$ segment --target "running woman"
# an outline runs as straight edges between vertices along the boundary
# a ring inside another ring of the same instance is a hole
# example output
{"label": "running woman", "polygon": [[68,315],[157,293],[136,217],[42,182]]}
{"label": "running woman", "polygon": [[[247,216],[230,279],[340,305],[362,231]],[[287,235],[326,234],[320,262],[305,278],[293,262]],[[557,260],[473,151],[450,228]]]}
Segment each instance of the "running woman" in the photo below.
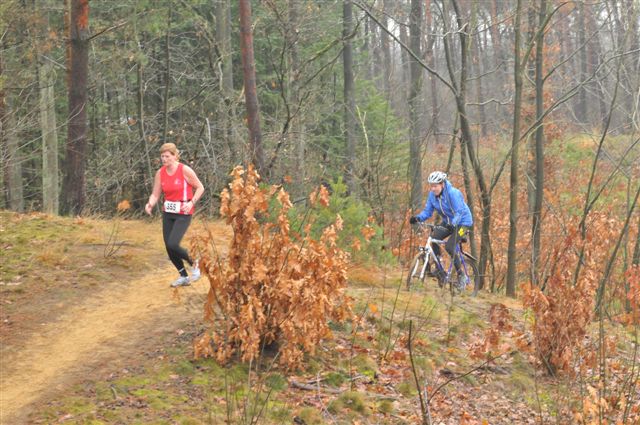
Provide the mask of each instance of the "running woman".
{"label": "running woman", "polygon": [[[179,162],[179,152],[174,143],[164,143],[160,149],[160,157],[163,165],[155,174],[153,190],[145,207],[147,214],[151,215],[154,207],[159,200],[161,191],[164,195],[163,212],[163,238],[169,258],[179,272],[179,278],[171,284],[171,287],[187,286],[200,278],[200,272],[197,260],[193,260],[185,249],[181,247],[180,243],[190,224],[195,205],[204,193],[204,188],[194,171],[190,167]],[[191,267],[191,277],[189,277],[184,265],[185,260]]]}

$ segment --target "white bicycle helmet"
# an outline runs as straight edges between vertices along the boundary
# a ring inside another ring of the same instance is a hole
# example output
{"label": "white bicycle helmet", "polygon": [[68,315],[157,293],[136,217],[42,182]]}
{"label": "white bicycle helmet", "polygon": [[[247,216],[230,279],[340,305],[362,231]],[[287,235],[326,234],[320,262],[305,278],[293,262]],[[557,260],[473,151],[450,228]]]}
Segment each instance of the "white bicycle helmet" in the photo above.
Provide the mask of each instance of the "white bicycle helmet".
{"label": "white bicycle helmet", "polygon": [[444,182],[447,178],[447,174],[443,172],[439,171],[434,171],[429,175],[428,179],[428,183],[431,184],[436,184]]}

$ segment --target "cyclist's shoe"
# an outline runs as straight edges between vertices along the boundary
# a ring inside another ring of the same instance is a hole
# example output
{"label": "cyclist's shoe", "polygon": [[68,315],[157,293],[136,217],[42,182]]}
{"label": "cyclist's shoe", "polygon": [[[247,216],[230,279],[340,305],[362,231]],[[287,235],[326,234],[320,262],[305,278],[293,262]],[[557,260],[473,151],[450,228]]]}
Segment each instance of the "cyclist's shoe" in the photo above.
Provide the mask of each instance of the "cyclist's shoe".
{"label": "cyclist's shoe", "polygon": [[469,277],[463,273],[458,275],[458,281],[456,286],[459,291],[464,291],[466,287],[469,283]]}
{"label": "cyclist's shoe", "polygon": [[174,287],[189,286],[190,284],[190,280],[188,276],[180,276],[177,280],[172,283],[171,284],[170,286],[176,288]]}
{"label": "cyclist's shoe", "polygon": [[201,275],[201,273],[199,267],[199,260],[195,260],[195,261],[192,267],[191,273],[190,282],[194,282],[200,279]]}

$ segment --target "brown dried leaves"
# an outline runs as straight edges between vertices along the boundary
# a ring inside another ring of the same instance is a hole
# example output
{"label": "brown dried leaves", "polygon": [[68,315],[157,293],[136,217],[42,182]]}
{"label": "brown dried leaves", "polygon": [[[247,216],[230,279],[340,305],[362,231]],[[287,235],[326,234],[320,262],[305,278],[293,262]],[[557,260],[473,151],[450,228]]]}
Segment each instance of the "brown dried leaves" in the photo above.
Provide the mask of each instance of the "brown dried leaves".
{"label": "brown dried leaves", "polygon": [[[263,345],[278,341],[280,348],[279,363],[290,368],[298,366],[302,360],[304,352],[313,352],[320,341],[329,334],[328,321],[342,321],[351,317],[351,299],[346,295],[348,254],[337,246],[336,241],[343,220],[338,216],[334,224],[325,229],[319,241],[312,239],[307,228],[300,238],[292,237],[287,213],[292,206],[288,193],[275,187],[263,189],[258,186],[259,175],[251,166],[246,170],[238,166],[232,171],[233,180],[221,195],[220,213],[232,227],[234,234],[227,257],[222,260],[210,247],[210,237],[206,235],[196,238],[197,249],[202,252],[202,267],[211,284],[205,308],[205,317],[212,325],[210,333],[215,352],[209,352],[200,346],[210,341],[199,340],[195,347],[196,356],[215,356],[218,361],[225,362],[236,352],[240,353],[243,361],[257,359]],[[280,207],[275,222],[265,222],[264,217],[274,196]],[[322,186],[312,197],[312,201],[318,200],[323,205],[328,205],[328,192]]]}

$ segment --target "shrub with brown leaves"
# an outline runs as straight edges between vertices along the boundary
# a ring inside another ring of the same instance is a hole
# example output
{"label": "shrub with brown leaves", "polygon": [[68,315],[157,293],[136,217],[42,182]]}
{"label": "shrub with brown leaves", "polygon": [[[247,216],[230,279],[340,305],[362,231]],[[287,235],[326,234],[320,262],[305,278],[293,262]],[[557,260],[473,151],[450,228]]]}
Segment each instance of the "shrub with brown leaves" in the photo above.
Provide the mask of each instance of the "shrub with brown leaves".
{"label": "shrub with brown leaves", "polygon": [[504,304],[498,303],[493,303],[490,308],[489,315],[489,326],[485,331],[484,338],[481,342],[473,344],[471,348],[471,357],[478,359],[485,358],[489,360],[508,351],[512,348],[510,344],[502,342],[502,336],[508,334],[513,334],[514,329],[512,325],[514,320],[509,310]]}
{"label": "shrub with brown leaves", "polygon": [[[214,356],[219,362],[225,362],[235,353],[239,353],[243,362],[257,359],[263,346],[278,342],[280,349],[279,363],[290,368],[299,366],[305,352],[312,353],[321,340],[330,335],[329,321],[343,321],[351,317],[351,299],[346,295],[348,254],[337,246],[336,241],[342,220],[338,215],[335,223],[324,230],[318,241],[310,236],[308,225],[300,238],[292,236],[287,212],[291,207],[289,196],[281,187],[262,188],[258,186],[259,176],[251,166],[246,170],[239,166],[232,171],[233,180],[222,193],[220,212],[232,228],[233,234],[227,257],[223,259],[211,248],[210,237],[202,235],[193,240],[197,250],[202,253],[202,269],[211,284],[205,307],[205,317],[212,325],[210,332],[195,343],[196,356]],[[276,198],[279,209],[275,223],[265,220],[270,202]],[[318,198],[323,205],[327,203],[328,193],[315,191],[312,202]],[[209,350],[209,337],[214,351]]]}
{"label": "shrub with brown leaves", "polygon": [[[534,315],[533,336],[539,359],[552,374],[561,371],[572,373],[572,361],[576,350],[580,349],[594,314],[596,293],[609,250],[607,246],[609,240],[614,240],[616,228],[607,216],[600,214],[593,214],[586,237],[582,240],[577,226],[573,226],[563,241],[555,246],[552,256],[555,260],[544,290],[529,284],[523,287],[523,304],[532,310]],[[580,275],[574,286],[574,274],[579,257],[580,246],[585,246]]]}

